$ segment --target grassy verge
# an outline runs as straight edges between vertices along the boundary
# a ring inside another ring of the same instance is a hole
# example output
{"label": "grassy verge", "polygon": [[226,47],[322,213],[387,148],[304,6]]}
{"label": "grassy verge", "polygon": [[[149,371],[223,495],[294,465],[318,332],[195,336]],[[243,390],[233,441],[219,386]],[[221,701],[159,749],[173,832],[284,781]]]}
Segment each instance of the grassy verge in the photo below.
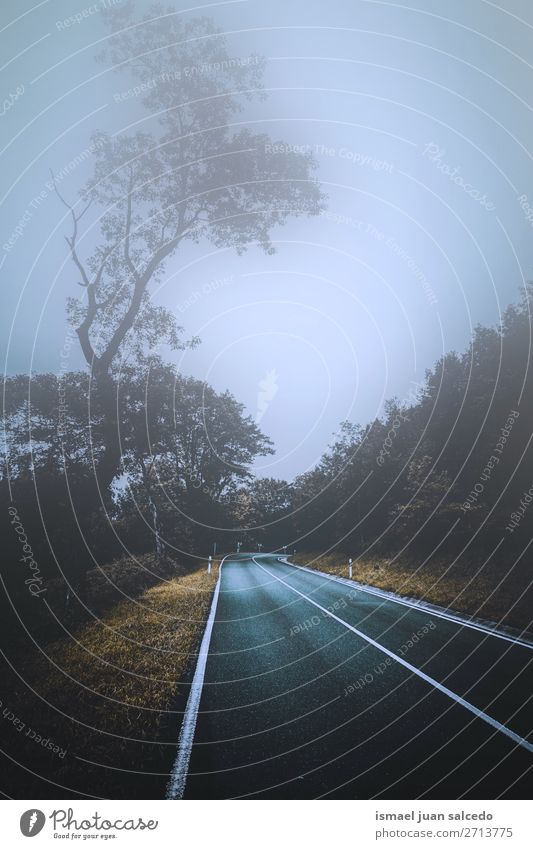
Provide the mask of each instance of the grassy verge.
{"label": "grassy verge", "polygon": [[[435,604],[456,612],[474,616],[521,630],[530,628],[532,615],[527,593],[529,579],[523,569],[515,574],[495,565],[481,568],[478,575],[472,565],[456,564],[451,568],[448,561],[434,560],[424,566],[418,567],[411,561],[374,558],[353,561],[353,580],[409,598],[413,598]],[[338,552],[326,555],[306,553],[290,558],[293,562],[331,574],[348,578],[348,555]]]}
{"label": "grassy verge", "polygon": [[[16,664],[27,685],[11,675],[12,690],[3,703],[25,726],[22,730],[10,719],[9,747],[18,761],[30,765],[32,770],[58,783],[71,792],[50,789],[50,796],[67,796],[79,793],[110,798],[159,796],[164,786],[164,776],[147,777],[146,772],[167,771],[173,759],[181,718],[180,698],[185,699],[187,687],[178,684],[194,665],[195,656],[209,610],[219,569],[217,564],[208,576],[205,566],[159,583],[143,592],[134,600],[121,602],[105,613],[100,620],[84,626],[69,637],[43,646],[44,657],[37,649]],[[59,751],[43,745],[42,740],[49,740]],[[1,730],[6,731],[6,717]]]}

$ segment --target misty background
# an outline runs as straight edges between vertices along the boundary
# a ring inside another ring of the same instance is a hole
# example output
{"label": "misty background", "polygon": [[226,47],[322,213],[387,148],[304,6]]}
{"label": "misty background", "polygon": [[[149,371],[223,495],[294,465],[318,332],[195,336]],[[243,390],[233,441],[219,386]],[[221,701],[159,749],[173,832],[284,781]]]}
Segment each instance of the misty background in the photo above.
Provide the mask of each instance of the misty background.
{"label": "misty background", "polygon": [[[173,3],[186,16],[209,15],[225,33],[230,53],[248,63],[265,56],[265,100],[248,102],[237,120],[244,126],[311,152],[319,165],[316,175],[329,199],[325,213],[313,218],[292,219],[272,233],[277,253],[271,257],[252,247],[241,257],[232,249],[186,243],[173,258],[151,297],[175,312],[187,338],[200,336],[198,347],[169,355],[181,373],[209,382],[217,391],[231,390],[273,442],[277,453],[255,461],[257,475],[290,479],[314,466],[343,420],[366,423],[382,413],[386,398],[409,399],[429,368],[445,351],[466,349],[475,324],[497,325],[507,304],[516,300],[533,270],[533,249],[527,203],[531,203],[532,67],[527,58],[533,32],[533,16],[528,3],[450,2],[426,2],[408,6],[393,2],[285,2]],[[62,194],[73,201],[91,171],[90,136],[97,128],[114,134],[153,129],[154,116],[147,114],[126,73],[114,73],[95,59],[108,36],[100,3],[45,2],[8,2],[4,8],[3,46],[2,185],[1,277],[4,305],[1,316],[4,371],[8,374],[79,369],[84,364],[76,343],[70,346],[65,364],[66,297],[81,294],[63,235],[69,232],[68,215],[49,186],[51,168],[59,178]],[[152,4],[139,0],[133,6],[141,15]],[[80,22],[62,23],[77,12],[83,14]],[[89,253],[93,246],[88,233],[82,246]]]}

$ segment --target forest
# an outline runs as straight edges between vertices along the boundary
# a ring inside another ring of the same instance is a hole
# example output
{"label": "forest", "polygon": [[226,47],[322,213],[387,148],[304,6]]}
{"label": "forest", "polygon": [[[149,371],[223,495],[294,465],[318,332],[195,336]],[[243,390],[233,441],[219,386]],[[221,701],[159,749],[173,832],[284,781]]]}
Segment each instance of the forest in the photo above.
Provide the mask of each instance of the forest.
{"label": "forest", "polygon": [[[339,553],[364,561],[382,558],[406,560],[431,572],[432,564],[445,560],[466,580],[483,564],[498,579],[520,587],[527,577],[531,491],[531,448],[532,384],[529,366],[533,289],[530,285],[519,303],[506,308],[499,328],[477,327],[464,353],[449,352],[427,371],[424,384],[413,388],[404,400],[389,399],[382,415],[369,423],[345,423],[316,467],[292,481],[253,477],[253,460],[274,451],[273,444],[230,392],[218,393],[204,382],[179,374],[174,366],[156,357],[123,370],[116,382],[121,462],[107,492],[100,487],[94,469],[106,450],[106,415],[91,391],[90,375],[85,371],[8,377],[5,382],[3,424],[6,453],[1,482],[4,518],[11,527],[4,537],[7,590],[15,608],[37,603],[27,584],[32,575],[27,564],[37,564],[39,597],[47,586],[60,609],[73,609],[73,598],[90,592],[89,584],[111,563],[117,586],[137,592],[164,575],[205,561],[210,554],[234,551],[239,541],[245,550]],[[142,566],[142,557],[151,556],[149,570]]]}
{"label": "forest", "polygon": [[[3,522],[1,747],[13,798],[157,799],[191,797],[350,798],[430,798],[436,787],[461,799],[517,794],[530,765],[527,665],[531,646],[531,531],[533,515],[533,376],[531,366],[533,283],[519,284],[531,258],[514,252],[529,243],[518,177],[493,195],[495,160],[519,164],[511,122],[491,134],[463,92],[480,85],[464,27],[449,49],[465,46],[454,92],[452,68],[440,63],[434,81],[414,74],[429,12],[414,42],[391,23],[377,43],[356,9],[280,4],[278,11],[231,2],[188,9],[138,2],[102,3],[97,14],[55,21],[45,2],[35,6],[66,53],[50,66],[48,34],[20,50],[25,62],[42,41],[45,55],[20,103],[11,102],[9,116],[36,113],[11,141],[21,149],[21,174],[6,161],[5,176],[14,191],[0,265],[6,278],[6,348],[1,417],[0,503]],[[478,58],[486,82],[498,65],[484,40]],[[419,65],[452,57],[432,46]],[[466,110],[464,135],[449,103]],[[447,27],[439,20],[435,34],[444,45]],[[381,16],[380,4],[370,4],[363,14]],[[12,22],[34,22],[28,11]]]}

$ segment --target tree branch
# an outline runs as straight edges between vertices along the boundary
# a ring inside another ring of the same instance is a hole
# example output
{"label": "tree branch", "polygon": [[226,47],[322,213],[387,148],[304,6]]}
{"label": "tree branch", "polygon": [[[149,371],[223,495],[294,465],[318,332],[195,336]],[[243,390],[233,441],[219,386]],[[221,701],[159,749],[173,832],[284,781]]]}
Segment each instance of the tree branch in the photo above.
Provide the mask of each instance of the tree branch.
{"label": "tree branch", "polygon": [[138,283],[139,275],[135,266],[131,259],[130,250],[130,238],[132,214],[132,194],[133,184],[131,174],[128,187],[127,204],[124,245],[124,258],[127,266],[135,282]]}

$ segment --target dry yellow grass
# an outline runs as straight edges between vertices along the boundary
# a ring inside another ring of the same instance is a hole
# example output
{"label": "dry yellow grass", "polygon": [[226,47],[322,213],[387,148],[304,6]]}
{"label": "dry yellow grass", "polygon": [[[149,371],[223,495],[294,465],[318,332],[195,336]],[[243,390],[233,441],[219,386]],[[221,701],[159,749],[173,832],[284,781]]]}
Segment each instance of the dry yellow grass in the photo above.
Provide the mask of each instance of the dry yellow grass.
{"label": "dry yellow grass", "polygon": [[[39,682],[39,693],[56,704],[67,701],[72,678],[94,694],[107,695],[131,707],[148,705],[155,708],[164,705],[176,687],[190,653],[194,650],[208,612],[212,590],[216,582],[217,569],[208,576],[204,567],[188,575],[172,579],[148,589],[137,600],[120,603],[99,621],[85,627],[71,639],[50,644],[45,650],[49,657],[64,673],[49,665],[49,661],[42,659],[35,664],[33,677]],[[107,715],[107,707],[103,702],[97,711]]]}
{"label": "dry yellow grass", "polygon": [[[383,558],[353,560],[353,580],[406,597],[418,599],[463,613],[521,629],[528,628],[531,620],[531,612],[523,594],[527,587],[523,580],[523,576],[507,575],[504,569],[493,566],[480,569],[462,564],[455,564],[452,568],[446,560],[436,560],[419,567],[414,563],[403,560],[393,561]],[[297,555],[292,558],[293,562],[331,574],[348,578],[348,555],[337,552],[326,555],[311,553]]]}
{"label": "dry yellow grass", "polygon": [[[53,707],[48,709],[19,684],[13,697],[15,714],[39,717],[32,724],[41,736],[51,738],[70,754],[63,760],[57,758],[53,764],[54,779],[69,787],[81,787],[87,777],[86,760],[112,766],[116,769],[144,771],[147,767],[147,751],[156,748],[152,745],[143,748],[142,741],[157,741],[189,659],[192,667],[209,610],[213,591],[218,575],[218,563],[208,576],[205,565],[183,576],[170,579],[148,589],[135,600],[121,602],[98,621],[83,627],[69,638],[42,647],[46,657],[38,653],[19,666],[21,674],[35,692]],[[95,795],[114,796],[113,775],[99,769]],[[17,745],[25,742],[28,756],[34,765],[40,753],[33,743],[18,735]],[[170,717],[171,739],[176,739],[182,717],[175,715]],[[80,764],[84,766],[84,778],[79,777]]]}

